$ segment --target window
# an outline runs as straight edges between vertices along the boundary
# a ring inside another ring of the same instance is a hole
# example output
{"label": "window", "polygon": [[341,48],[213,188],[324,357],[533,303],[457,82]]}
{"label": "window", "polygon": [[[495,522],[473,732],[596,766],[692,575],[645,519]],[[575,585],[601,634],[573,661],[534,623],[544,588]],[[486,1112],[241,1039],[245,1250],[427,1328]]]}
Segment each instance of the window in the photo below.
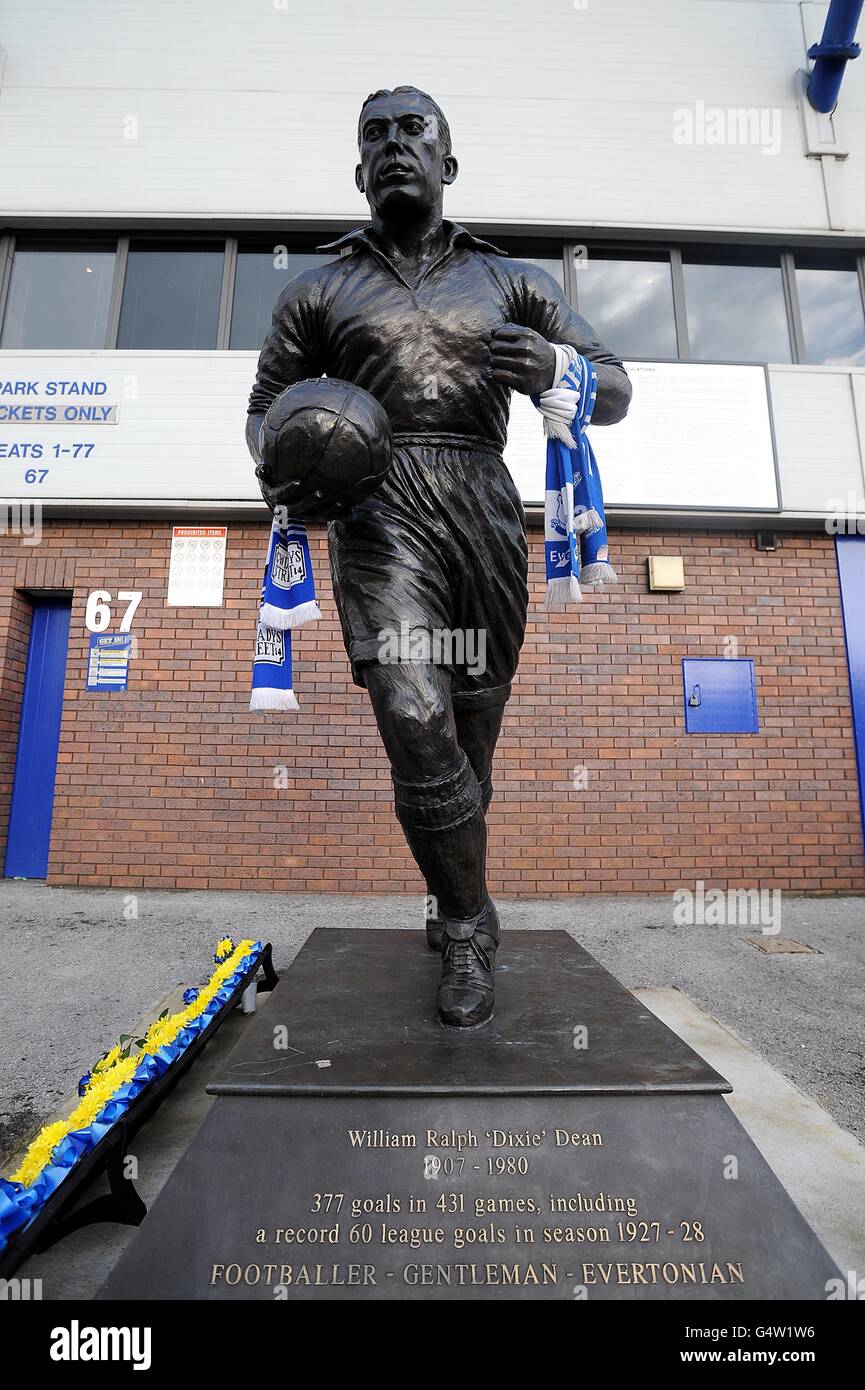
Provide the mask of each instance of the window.
{"label": "window", "polygon": [[494,231],[488,234],[483,232],[478,234],[482,240],[487,240],[505,252],[513,259],[537,266],[547,272],[564,290],[564,268],[563,253],[559,243],[540,239],[530,240],[499,235]]}
{"label": "window", "polygon": [[229,347],[233,349],[260,349],[270,327],[273,308],[285,284],[302,271],[331,262],[334,257],[321,254],[279,253],[271,249],[238,251]]}
{"label": "window", "polygon": [[686,255],[683,265],[689,341],[692,360],[745,362],[791,362],[791,347],[781,265],[777,255],[761,261],[759,252],[749,255],[749,264],[737,264],[728,253],[726,257],[695,253]]}
{"label": "window", "polygon": [[516,259],[521,259],[544,270],[556,280],[560,287],[564,288],[564,277],[563,262],[561,256],[555,259],[547,258],[522,257],[514,253]]}
{"label": "window", "polygon": [[[512,235],[494,239],[509,254],[547,272],[614,352],[624,359],[673,361],[681,356],[703,362],[788,363],[865,367],[865,257],[834,249],[783,251],[763,246],[699,244],[679,251],[662,245],[596,244],[589,248],[548,238]],[[289,248],[273,243],[265,233],[244,234],[237,252],[219,236],[162,239],[155,231],[145,241],[73,235],[62,241],[49,234],[15,237],[4,305],[0,298],[0,349],[97,350],[111,348],[160,351],[228,349],[259,351],[270,327],[273,308],[286,284],[297,275],[333,263],[333,255],[317,253],[303,233],[289,235]],[[223,295],[226,263],[235,265],[234,288]],[[570,273],[565,259],[575,256]]]}
{"label": "window", "polygon": [[2,348],[102,349],[105,344],[115,260],[115,243],[80,244],[19,240],[14,252],[9,289],[0,342]]}
{"label": "window", "polygon": [[578,308],[605,343],[622,358],[674,359],[678,356],[670,260],[666,253],[655,256],[605,252],[597,255],[590,249],[586,255],[575,260]]}
{"label": "window", "polygon": [[223,243],[196,246],[188,243],[132,243],[128,256],[117,343],[118,348],[150,350],[193,349],[216,348],[224,257]]}
{"label": "window", "polygon": [[805,344],[805,359],[808,363],[865,366],[865,315],[863,311],[862,289],[855,263],[852,258],[846,262],[803,253],[796,253],[796,279]]}

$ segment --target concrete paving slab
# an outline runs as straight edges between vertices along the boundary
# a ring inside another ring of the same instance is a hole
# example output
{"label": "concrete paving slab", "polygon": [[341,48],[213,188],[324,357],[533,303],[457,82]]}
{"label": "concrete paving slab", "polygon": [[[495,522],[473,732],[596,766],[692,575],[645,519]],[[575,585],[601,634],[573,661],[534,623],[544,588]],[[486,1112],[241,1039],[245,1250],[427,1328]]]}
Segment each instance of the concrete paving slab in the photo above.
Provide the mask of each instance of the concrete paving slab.
{"label": "concrete paving slab", "polygon": [[843,1273],[857,1270],[860,1278],[865,1272],[865,1149],[818,1105],[734,1034],[698,1008],[693,1001],[676,989],[639,989],[633,992],[646,1006],[733,1084],[733,1092],[725,1099]]}

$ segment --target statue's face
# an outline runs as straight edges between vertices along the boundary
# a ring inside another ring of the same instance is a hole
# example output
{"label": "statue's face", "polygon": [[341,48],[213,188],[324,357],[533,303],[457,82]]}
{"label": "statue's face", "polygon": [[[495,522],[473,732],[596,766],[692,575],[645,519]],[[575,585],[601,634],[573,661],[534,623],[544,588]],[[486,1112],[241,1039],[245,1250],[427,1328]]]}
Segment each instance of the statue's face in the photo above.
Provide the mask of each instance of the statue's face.
{"label": "statue's face", "polygon": [[376,99],[365,108],[361,127],[360,162],[356,171],[357,186],[365,195],[372,210],[386,219],[395,220],[419,215],[435,206],[440,197],[443,184],[451,183],[456,176],[457,164],[453,156],[444,154],[436,114],[422,97],[409,92]]}

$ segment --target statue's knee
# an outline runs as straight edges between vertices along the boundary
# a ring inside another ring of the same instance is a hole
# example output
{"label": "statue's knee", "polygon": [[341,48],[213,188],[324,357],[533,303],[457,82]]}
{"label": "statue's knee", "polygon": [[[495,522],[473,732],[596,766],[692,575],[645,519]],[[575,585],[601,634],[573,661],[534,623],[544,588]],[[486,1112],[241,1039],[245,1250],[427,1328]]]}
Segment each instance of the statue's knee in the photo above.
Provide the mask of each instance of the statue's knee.
{"label": "statue's knee", "polygon": [[457,754],[456,740],[448,728],[447,711],[443,697],[433,692],[420,697],[415,693],[402,692],[395,695],[388,709],[391,734],[396,746],[396,752],[392,760],[398,774],[418,780],[439,775],[451,757]]}
{"label": "statue's knee", "polygon": [[419,679],[417,672],[409,672],[406,679],[395,678],[391,670],[386,670],[385,676],[375,676],[367,681],[379,726],[395,773],[401,777],[418,781],[438,776],[458,754],[455,727],[445,691],[434,679]]}

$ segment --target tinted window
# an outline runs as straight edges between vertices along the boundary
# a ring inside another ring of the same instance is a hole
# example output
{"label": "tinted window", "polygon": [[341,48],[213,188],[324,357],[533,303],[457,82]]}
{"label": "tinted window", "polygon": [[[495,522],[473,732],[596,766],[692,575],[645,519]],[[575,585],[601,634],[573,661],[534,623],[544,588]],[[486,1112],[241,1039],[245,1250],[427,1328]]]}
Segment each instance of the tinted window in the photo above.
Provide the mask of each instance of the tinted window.
{"label": "tinted window", "polygon": [[520,259],[541,268],[549,274],[563,287],[564,283],[563,261],[561,257],[554,259],[523,256],[514,253],[516,259]]}
{"label": "tinted window", "polygon": [[562,289],[564,285],[564,274],[563,253],[558,245],[545,240],[528,241],[524,238],[501,236],[493,231],[489,233],[482,232],[478,234],[482,240],[486,240],[501,250],[505,251],[510,258],[540,267],[554,278]]}
{"label": "tinted window", "polygon": [[578,307],[606,345],[623,358],[642,358],[674,359],[678,356],[673,303],[671,268],[668,258],[597,255],[590,251],[576,260],[576,278]]}
{"label": "tinted window", "polygon": [[116,250],[111,244],[77,246],[57,243],[25,243],[16,244],[0,344],[4,348],[54,348],[59,349],[104,348]]}
{"label": "tinted window", "polygon": [[144,247],[133,244],[129,251],[118,335],[117,348],[154,349],[210,349],[216,347],[224,256],[223,245],[193,248],[177,246]]}
{"label": "tinted window", "polygon": [[273,308],[285,284],[304,270],[329,263],[334,257],[320,254],[275,253],[273,249],[265,251],[238,251],[229,346],[233,349],[260,349],[270,327]]}
{"label": "tinted window", "polygon": [[865,365],[865,319],[859,278],[854,264],[833,266],[814,258],[796,256],[796,278],[805,343],[806,362],[818,364]]}
{"label": "tinted window", "polygon": [[780,263],[742,264],[700,261],[688,256],[684,263],[685,296],[691,357],[695,359],[747,362],[790,362],[791,354],[787,315]]}

